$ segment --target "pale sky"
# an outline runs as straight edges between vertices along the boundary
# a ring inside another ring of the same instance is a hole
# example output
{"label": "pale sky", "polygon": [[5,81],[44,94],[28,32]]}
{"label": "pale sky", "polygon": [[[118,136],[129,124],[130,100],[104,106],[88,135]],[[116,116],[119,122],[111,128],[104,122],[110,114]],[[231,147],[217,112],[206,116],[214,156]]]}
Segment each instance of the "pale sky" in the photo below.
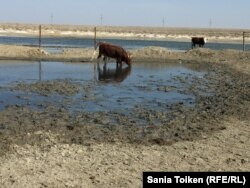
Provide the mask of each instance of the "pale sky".
{"label": "pale sky", "polygon": [[250,29],[250,0],[1,0],[0,13],[0,23],[15,23],[19,22],[24,23],[47,24],[69,24],[92,25],[104,25],[127,26],[160,26],[177,27],[195,27],[234,28],[246,28]]}

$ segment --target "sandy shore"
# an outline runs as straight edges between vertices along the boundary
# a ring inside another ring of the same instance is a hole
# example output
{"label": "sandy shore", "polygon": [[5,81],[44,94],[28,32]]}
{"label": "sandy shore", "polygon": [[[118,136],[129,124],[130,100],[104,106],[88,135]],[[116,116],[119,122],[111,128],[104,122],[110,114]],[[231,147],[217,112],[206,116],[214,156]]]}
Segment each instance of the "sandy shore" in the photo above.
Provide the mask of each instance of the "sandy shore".
{"label": "sandy shore", "polygon": [[[138,109],[133,113],[138,113],[145,118],[149,116],[159,118],[163,123],[159,126],[147,125],[143,128],[138,127],[129,117],[125,117],[116,113],[112,114],[99,113],[91,114],[81,112],[74,118],[64,109],[51,106],[39,111],[30,109],[25,106],[11,106],[0,112],[0,183],[2,187],[142,187],[142,171],[250,171],[250,133],[249,129],[250,99],[250,53],[246,52],[230,50],[221,50],[217,51],[206,49],[196,49],[185,52],[173,52],[163,48],[149,47],[132,51],[133,63],[160,61],[164,63],[174,61],[180,64],[186,64],[194,68],[202,65],[208,67],[207,82],[198,79],[190,90],[197,98],[197,105],[192,109],[177,105],[173,107],[173,112],[160,114],[149,109]],[[0,59],[50,60],[79,61],[89,61],[93,54],[93,49],[65,49],[61,54],[52,54],[38,48],[0,45]],[[26,84],[17,86],[17,90],[45,92],[49,95],[55,91],[55,86],[45,82],[42,86],[38,84]],[[196,84],[201,84],[208,90],[216,91],[213,97],[203,97],[199,95],[199,91]],[[71,88],[72,93],[80,91],[69,82],[58,84],[58,91]],[[115,126],[110,126],[109,121],[110,114],[118,118],[120,123]],[[88,88],[84,87],[83,92]]]}
{"label": "sandy shore", "polygon": [[[107,26],[97,26],[97,38],[107,38],[130,39],[152,40],[185,41],[190,41],[191,37],[198,36],[206,37],[210,42],[227,42],[242,43],[242,39],[243,31],[250,32],[250,30],[244,29],[229,29],[189,28],[176,28],[154,27],[129,27]],[[57,37],[75,37],[94,38],[94,30],[95,26],[67,25],[42,25],[42,36]],[[33,24],[6,24],[2,23],[0,26],[0,36],[38,36],[39,30],[39,25]],[[246,42],[250,42],[250,34],[246,34]]]}

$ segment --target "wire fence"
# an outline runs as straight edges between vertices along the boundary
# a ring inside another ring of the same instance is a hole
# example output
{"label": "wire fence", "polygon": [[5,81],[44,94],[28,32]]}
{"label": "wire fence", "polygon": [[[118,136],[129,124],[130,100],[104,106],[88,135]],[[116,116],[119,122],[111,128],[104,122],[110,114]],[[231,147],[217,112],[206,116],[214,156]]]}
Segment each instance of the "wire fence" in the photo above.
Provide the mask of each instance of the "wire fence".
{"label": "wire fence", "polygon": [[[91,48],[96,46],[97,42],[104,41],[116,44],[122,46],[127,49],[132,49],[145,47],[150,46],[154,46],[167,48],[171,50],[186,51],[190,49],[191,43],[191,36],[189,41],[184,42],[182,41],[176,41],[172,40],[172,41],[152,39],[151,40],[137,39],[131,39],[105,38],[101,38],[99,33],[104,31],[100,28],[95,27],[87,28],[91,31],[89,37],[85,37],[80,35],[78,35],[71,37],[55,37],[55,35],[48,36],[50,35],[42,33],[46,33],[47,28],[43,28],[41,24],[37,27],[33,27],[33,32],[37,28],[37,36],[35,32],[34,32],[32,38],[31,36],[19,37],[10,36],[10,37],[0,37],[0,44],[9,44],[25,46],[30,46],[42,48],[53,48],[57,49],[64,48]],[[215,50],[228,49],[242,50],[246,51],[250,50],[250,45],[249,40],[250,36],[250,32],[237,31],[243,33],[243,35],[238,34],[238,36],[243,36],[242,42],[236,43],[224,43],[221,42],[219,43],[207,41],[209,42],[203,47]],[[51,28],[53,32],[53,27]],[[57,30],[54,31],[57,32]]]}

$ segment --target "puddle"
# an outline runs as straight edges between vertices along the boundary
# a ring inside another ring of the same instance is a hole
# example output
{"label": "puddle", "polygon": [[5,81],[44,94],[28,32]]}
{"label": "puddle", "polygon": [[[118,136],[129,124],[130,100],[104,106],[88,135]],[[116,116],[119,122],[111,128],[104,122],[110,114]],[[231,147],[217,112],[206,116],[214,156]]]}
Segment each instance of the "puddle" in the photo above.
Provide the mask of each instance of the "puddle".
{"label": "puddle", "polygon": [[[10,105],[24,105],[40,109],[45,107],[51,105],[66,109],[73,113],[81,111],[90,112],[109,111],[126,114],[139,107],[158,111],[170,109],[173,104],[187,105],[192,107],[195,103],[196,97],[190,90],[195,82],[198,88],[197,80],[205,80],[206,70],[197,68],[191,68],[177,63],[173,64],[152,62],[150,63],[139,63],[135,64],[130,68],[124,65],[122,69],[117,69],[115,63],[107,63],[106,68],[102,62],[97,66],[92,63],[74,63],[52,62],[36,62],[14,61],[0,61],[0,111]],[[206,95],[206,91],[204,91],[203,95]]]}

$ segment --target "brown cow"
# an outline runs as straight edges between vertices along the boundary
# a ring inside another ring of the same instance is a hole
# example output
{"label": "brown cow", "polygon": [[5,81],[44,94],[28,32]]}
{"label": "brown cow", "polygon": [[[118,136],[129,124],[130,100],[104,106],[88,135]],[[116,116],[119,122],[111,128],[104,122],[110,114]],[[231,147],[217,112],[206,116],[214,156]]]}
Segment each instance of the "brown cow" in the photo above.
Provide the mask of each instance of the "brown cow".
{"label": "brown cow", "polygon": [[198,47],[203,47],[207,41],[206,38],[200,37],[192,37],[191,41],[192,43],[192,47],[193,49],[196,45],[196,44],[200,46]]}
{"label": "brown cow", "polygon": [[122,62],[125,62],[129,67],[131,64],[131,59],[130,54],[127,53],[122,47],[107,43],[103,42],[99,42],[97,45],[97,48],[99,45],[99,52],[98,59],[102,56],[104,56],[104,61],[108,56],[108,58],[112,58],[116,59],[117,67],[119,63],[119,65],[122,66]]}

